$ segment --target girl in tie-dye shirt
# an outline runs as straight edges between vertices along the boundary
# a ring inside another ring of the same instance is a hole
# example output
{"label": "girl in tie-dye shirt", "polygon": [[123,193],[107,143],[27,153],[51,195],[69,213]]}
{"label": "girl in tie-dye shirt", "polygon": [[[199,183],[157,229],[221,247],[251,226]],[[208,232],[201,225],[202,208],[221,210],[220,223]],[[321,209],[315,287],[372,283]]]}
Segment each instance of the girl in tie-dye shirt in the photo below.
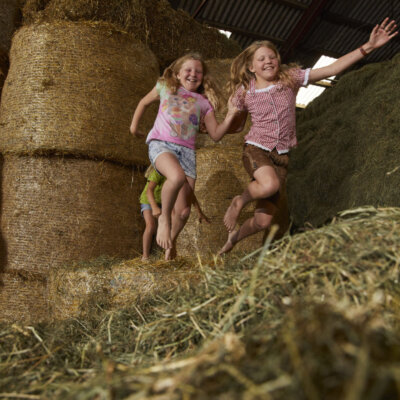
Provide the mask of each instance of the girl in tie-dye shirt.
{"label": "girl in tie-dye shirt", "polygon": [[140,119],[148,105],[156,101],[160,101],[159,111],[153,127],[149,133],[146,140],[149,147],[149,158],[159,173],[166,177],[162,190],[161,197],[163,206],[158,225],[157,236],[157,243],[166,250],[166,259],[172,258],[175,253],[175,244],[177,236],[184,226],[189,216],[196,176],[195,147],[195,142],[202,118],[209,135],[215,141],[220,140],[229,129],[237,110],[229,100],[227,115],[221,124],[217,123],[213,109],[218,106],[218,93],[208,73],[206,64],[198,54],[192,53],[179,58],[168,67],[153,89],[140,101],[135,111],[130,128],[131,133],[135,136],[142,136],[138,131],[138,126]]}

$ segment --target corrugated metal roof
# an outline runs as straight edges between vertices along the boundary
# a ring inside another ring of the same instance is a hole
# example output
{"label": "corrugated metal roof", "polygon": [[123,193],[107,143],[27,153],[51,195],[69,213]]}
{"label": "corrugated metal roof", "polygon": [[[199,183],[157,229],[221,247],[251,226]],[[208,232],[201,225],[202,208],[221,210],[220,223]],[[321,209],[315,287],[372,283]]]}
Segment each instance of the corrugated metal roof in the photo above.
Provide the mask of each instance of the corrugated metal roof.
{"label": "corrugated metal roof", "polygon": [[[296,61],[305,66],[312,66],[320,56],[324,54],[337,58],[366,42],[373,26],[381,21],[387,16],[400,22],[400,0],[394,0],[321,0],[242,0],[238,1],[226,0],[169,0],[174,9],[180,8],[187,12],[200,22],[204,22],[211,26],[233,32],[231,38],[235,40],[244,48],[255,40],[265,38],[273,41],[281,51],[285,62]],[[395,54],[400,52],[400,35],[399,35],[387,45],[371,54],[362,60],[362,64],[381,61],[392,58]]]}

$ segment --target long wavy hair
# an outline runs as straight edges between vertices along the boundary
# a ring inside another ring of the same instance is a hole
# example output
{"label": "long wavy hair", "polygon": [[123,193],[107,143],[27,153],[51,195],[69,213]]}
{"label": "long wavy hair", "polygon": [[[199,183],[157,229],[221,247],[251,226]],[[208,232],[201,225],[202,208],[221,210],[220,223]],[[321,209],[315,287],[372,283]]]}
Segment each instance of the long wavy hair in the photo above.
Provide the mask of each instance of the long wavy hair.
{"label": "long wavy hair", "polygon": [[249,89],[250,81],[255,78],[255,74],[248,69],[252,64],[255,53],[260,47],[266,47],[274,52],[278,60],[278,68],[277,81],[279,81],[285,86],[294,88],[294,82],[289,70],[299,66],[296,64],[292,64],[286,65],[281,63],[281,57],[275,45],[269,41],[266,40],[262,41],[258,41],[254,42],[249,46],[233,60],[231,67],[230,80],[228,86],[229,94],[235,93],[237,89],[243,86],[244,88],[244,94]]}
{"label": "long wavy hair", "polygon": [[202,82],[197,91],[208,99],[211,104],[216,110],[220,108],[221,104],[220,100],[221,98],[221,91],[210,75],[206,64],[202,57],[199,53],[189,53],[174,61],[173,63],[164,70],[163,75],[159,79],[160,82],[164,82],[174,95],[175,95],[181,85],[177,76],[184,63],[189,60],[196,60],[201,62],[203,71],[203,77]]}

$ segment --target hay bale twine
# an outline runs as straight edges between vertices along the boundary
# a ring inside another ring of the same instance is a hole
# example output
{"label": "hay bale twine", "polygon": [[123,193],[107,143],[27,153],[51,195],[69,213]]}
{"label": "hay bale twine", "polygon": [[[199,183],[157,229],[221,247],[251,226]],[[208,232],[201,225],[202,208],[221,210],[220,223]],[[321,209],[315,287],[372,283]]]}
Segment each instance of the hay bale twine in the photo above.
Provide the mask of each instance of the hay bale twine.
{"label": "hay bale twine", "polygon": [[[129,133],[129,126],[136,104],[155,84],[158,77],[158,67],[156,59],[148,48],[128,34],[117,31],[107,23],[82,23],[61,22],[57,23],[25,26],[14,35],[10,56],[11,65],[3,90],[0,124],[0,151],[7,154],[62,154],[112,160],[127,164],[147,164],[147,150],[143,140],[134,140]],[[147,112],[143,119],[142,129],[150,129],[155,118],[156,108]]]}
{"label": "hay bale twine", "polygon": [[[211,77],[218,87],[221,93],[221,100],[222,108],[215,113],[217,121],[220,123],[224,120],[227,110],[228,95],[227,84],[230,78],[230,69],[233,59],[229,58],[223,59],[214,58],[206,61]],[[244,129],[240,132],[233,134],[226,134],[219,142],[215,143],[208,134],[202,134],[198,136],[196,143],[197,148],[203,147],[214,146],[237,145],[244,143],[244,137],[250,129],[251,123],[250,117],[248,117]]]}
{"label": "hay bale twine", "polygon": [[72,21],[85,20],[110,22],[121,29],[131,33],[150,48],[156,56],[159,62],[161,71],[177,58],[190,51],[199,51],[205,58],[226,57],[233,57],[240,53],[241,49],[238,43],[228,38],[217,30],[197,22],[187,13],[182,10],[177,11],[172,8],[170,2],[166,0],[44,0],[27,0],[23,10],[24,23],[28,24],[48,21],[67,20]]}
{"label": "hay bale twine", "polygon": [[400,79],[400,55],[396,55],[393,60],[381,63],[371,64],[356,71],[349,72],[341,78],[335,87],[326,91],[303,111],[298,120],[298,148],[291,153],[288,178],[288,194],[290,211],[295,227],[301,227],[308,223],[318,227],[330,220],[340,211],[365,205],[380,206],[399,206],[400,167],[398,157],[400,150],[400,115],[398,111],[400,107],[400,93],[392,88],[397,87]]}
{"label": "hay bale twine", "polygon": [[[210,219],[212,223],[198,223],[197,212],[193,210],[187,223],[177,240],[177,250],[179,255],[194,256],[198,253],[204,255],[215,254],[226,241],[228,235],[223,222],[223,217],[234,196],[240,194],[245,188],[249,182],[249,177],[242,165],[242,146],[224,146],[223,148],[215,147],[209,147],[198,150],[196,155],[197,163],[197,176],[195,193],[203,211]],[[286,196],[282,195],[280,209],[272,222],[280,226],[279,231],[276,237],[280,237],[288,230],[289,220]],[[265,232],[260,232],[243,240],[234,248],[234,252],[249,252],[256,249],[262,245]],[[253,215],[255,203],[251,203],[243,211],[239,219],[240,224]]]}
{"label": "hay bale twine", "polygon": [[16,156],[10,155],[4,157],[2,201],[2,219],[1,224],[3,237],[6,243],[6,253],[7,269],[26,269],[30,271],[45,271],[52,267],[78,260],[88,260],[102,255],[126,257],[141,253],[142,222],[138,198],[145,182],[143,172],[105,161],[101,162],[73,158]]}
{"label": "hay bale twine", "polygon": [[20,322],[24,324],[28,324],[40,322],[46,320],[49,316],[49,308],[47,300],[47,279],[44,273],[37,273],[21,269],[11,269],[0,274],[0,322]]}

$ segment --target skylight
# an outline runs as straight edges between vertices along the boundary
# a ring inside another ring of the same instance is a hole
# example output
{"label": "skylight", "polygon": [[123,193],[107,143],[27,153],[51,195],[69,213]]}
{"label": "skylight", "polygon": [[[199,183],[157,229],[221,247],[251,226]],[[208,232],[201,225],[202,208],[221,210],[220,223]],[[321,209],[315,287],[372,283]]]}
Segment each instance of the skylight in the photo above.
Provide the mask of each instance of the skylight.
{"label": "skylight", "polygon": [[[313,100],[317,97],[325,90],[324,85],[329,85],[331,80],[335,79],[335,75],[319,82],[319,85],[311,84],[305,88],[301,87],[297,95],[296,101],[296,105],[299,107],[304,108]],[[321,56],[317,63],[311,68],[313,69],[323,67],[333,63],[336,59],[331,57],[325,56]]]}
{"label": "skylight", "polygon": [[232,33],[232,32],[224,30],[219,30],[219,32],[223,34],[229,38],[230,38],[230,37]]}

